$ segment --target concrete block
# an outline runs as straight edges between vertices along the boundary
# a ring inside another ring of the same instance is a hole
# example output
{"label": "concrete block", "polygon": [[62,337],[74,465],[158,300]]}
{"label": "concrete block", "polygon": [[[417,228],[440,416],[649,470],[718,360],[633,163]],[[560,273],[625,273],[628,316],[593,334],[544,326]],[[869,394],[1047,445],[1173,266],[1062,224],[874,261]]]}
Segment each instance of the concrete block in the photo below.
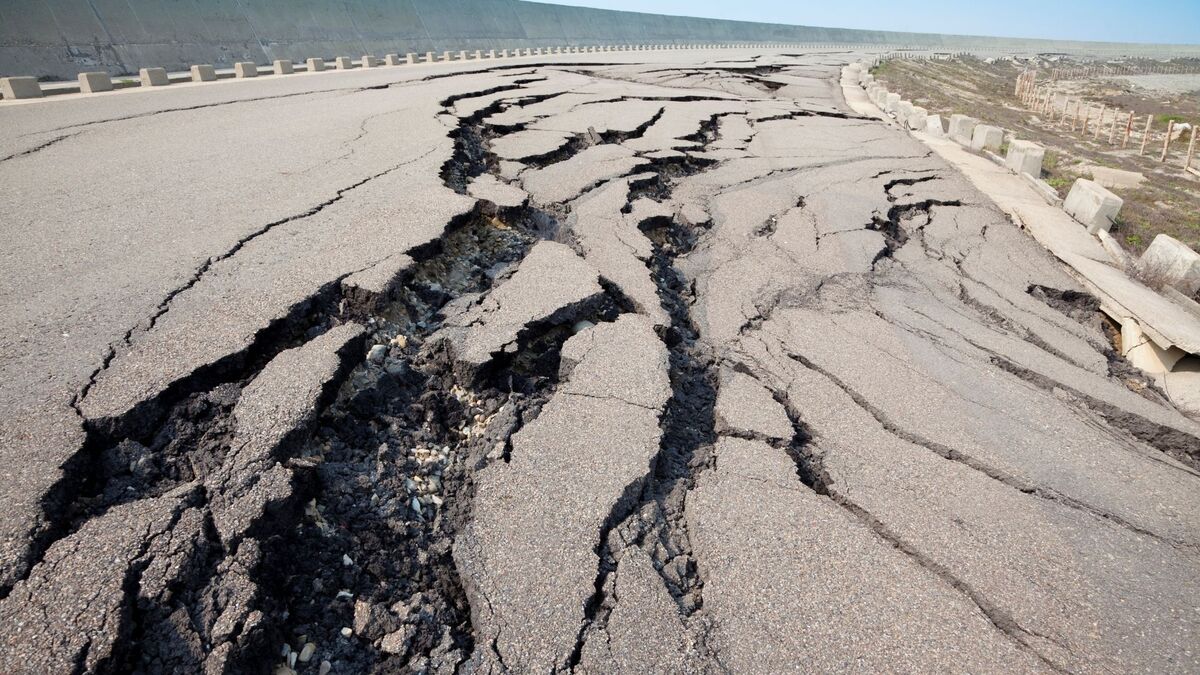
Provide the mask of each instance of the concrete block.
{"label": "concrete block", "polygon": [[0,78],[0,94],[2,94],[4,99],[18,99],[39,98],[43,96],[43,92],[36,78],[25,76],[19,77],[10,77]]}
{"label": "concrete block", "polygon": [[987,151],[998,152],[1003,144],[1004,140],[1004,130],[996,126],[983,124],[979,124],[974,127],[970,146],[973,150],[980,151],[989,150]]}
{"label": "concrete block", "polygon": [[407,64],[412,65],[416,64],[418,60],[418,55],[415,53],[406,53],[405,57]]}
{"label": "concrete block", "polygon": [[1157,280],[1161,280],[1164,284],[1175,288],[1186,295],[1193,296],[1200,288],[1200,254],[1181,242],[1165,234],[1158,234],[1140,258],[1137,264],[1140,269]]}
{"label": "concrete block", "polygon": [[906,124],[909,129],[922,131],[926,130],[928,114],[925,108],[917,106],[912,106],[911,110],[905,120]]}
{"label": "concrete block", "polygon": [[936,137],[944,137],[946,133],[940,113],[926,116],[925,132]]}
{"label": "concrete block", "polygon": [[141,86],[153,87],[154,86],[164,86],[169,84],[169,79],[165,68],[142,68],[139,72]]}
{"label": "concrete block", "polygon": [[1123,200],[1105,188],[1090,180],[1080,178],[1075,181],[1063,205],[1064,210],[1075,219],[1087,227],[1090,234],[1100,229],[1109,231],[1123,204]]}
{"label": "concrete block", "polygon": [[896,107],[897,118],[903,121],[907,120],[912,113],[913,109],[913,105],[910,101],[900,100]]}
{"label": "concrete block", "polygon": [[207,64],[199,64],[190,66],[190,74],[193,82],[206,82],[215,81],[217,78],[214,66]]}
{"label": "concrete block", "polygon": [[503,49],[501,50],[500,51],[500,58],[508,58],[509,56],[509,50],[507,49]]}
{"label": "concrete block", "polygon": [[457,60],[464,61],[468,59],[468,52],[465,50],[459,50]]}
{"label": "concrete block", "polygon": [[336,57],[335,62],[335,66],[337,70],[350,70],[353,66],[352,59],[349,57],[343,56],[341,57]]}
{"label": "concrete block", "polygon": [[235,78],[252,78],[258,76],[258,67],[256,63],[247,61],[245,62],[237,62],[234,64],[235,74]]}
{"label": "concrete block", "polygon": [[396,66],[401,65],[402,62],[399,54],[394,53],[390,53],[385,55],[384,62],[389,66]]}
{"label": "concrete block", "polygon": [[111,91],[113,87],[111,78],[107,72],[85,72],[78,75],[79,86],[82,93],[93,93]]}
{"label": "concrete block", "polygon": [[1008,168],[1016,173],[1027,173],[1035,177],[1040,177],[1045,153],[1044,148],[1038,144],[1031,141],[1021,140],[1012,140],[1010,144],[1005,159],[1005,164]]}
{"label": "concrete block", "polygon": [[481,50],[474,50],[472,58],[476,60],[480,60],[483,58]]}
{"label": "concrete block", "polygon": [[887,93],[884,103],[884,110],[887,112],[893,113],[897,112],[899,103],[901,102],[901,96],[897,93]]}
{"label": "concrete block", "polygon": [[963,145],[967,146],[971,145],[974,129],[979,124],[979,120],[965,115],[957,114],[952,114],[949,121],[949,135],[951,139],[956,141]]}
{"label": "concrete block", "polygon": [[273,60],[273,72],[277,75],[285,75],[294,73],[294,67],[291,60],[281,59]]}
{"label": "concrete block", "polygon": [[490,59],[495,59],[497,56],[496,50],[492,49],[487,52],[485,56]]}
{"label": "concrete block", "polygon": [[360,63],[362,68],[369,68],[378,67],[382,64],[379,58],[371,55],[364,55],[361,59]]}
{"label": "concrete block", "polygon": [[454,60],[453,52],[449,51],[444,51],[441,60],[444,61],[450,61]]}
{"label": "concrete block", "polygon": [[321,72],[325,70],[325,61],[321,58],[308,58],[306,61],[306,67],[308,72]]}
{"label": "concrete block", "polygon": [[432,63],[437,60],[434,52],[430,51],[431,52],[426,52],[425,59],[424,59],[426,63]]}

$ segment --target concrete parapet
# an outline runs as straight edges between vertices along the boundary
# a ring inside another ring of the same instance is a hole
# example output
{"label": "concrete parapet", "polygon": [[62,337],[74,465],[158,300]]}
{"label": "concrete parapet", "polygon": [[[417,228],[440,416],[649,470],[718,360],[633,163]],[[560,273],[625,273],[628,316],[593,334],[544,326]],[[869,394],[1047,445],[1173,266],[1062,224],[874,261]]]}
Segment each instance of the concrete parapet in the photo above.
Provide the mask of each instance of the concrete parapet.
{"label": "concrete parapet", "polygon": [[110,75],[106,72],[85,72],[78,75],[79,88],[82,93],[92,93],[105,92],[113,90],[113,85]]}
{"label": "concrete parapet", "polygon": [[928,114],[926,108],[911,105],[911,109],[905,121],[909,129],[925,131],[927,126]]}
{"label": "concrete parapet", "polygon": [[926,116],[925,132],[936,137],[944,137],[946,133],[940,113]]}
{"label": "concrete parapet", "polygon": [[281,59],[273,60],[273,71],[275,75],[285,75],[294,73],[294,67],[291,60]]}
{"label": "concrete parapet", "polygon": [[206,64],[191,65],[189,70],[191,78],[193,82],[208,82],[217,80],[215,69],[212,65]]}
{"label": "concrete parapet", "polygon": [[964,115],[958,114],[952,114],[949,121],[949,136],[954,140],[965,146],[970,146],[972,141],[974,129],[979,123],[978,119]]}
{"label": "concrete parapet", "polygon": [[994,152],[998,152],[1003,144],[1004,140],[1004,129],[991,125],[977,124],[972,133],[970,146],[973,150],[980,151],[986,150]]}
{"label": "concrete parapet", "polygon": [[380,59],[372,55],[365,55],[361,58],[360,63],[362,68],[368,68],[379,67],[381,63]]}
{"label": "concrete parapet", "polygon": [[325,70],[325,61],[321,58],[308,58],[306,61],[306,68],[308,72],[320,72]]}
{"label": "concrete parapet", "polygon": [[257,64],[253,62],[246,61],[242,62],[238,62],[234,63],[235,75],[236,78],[250,78],[257,77],[259,73]]}
{"label": "concrete parapet", "polygon": [[1093,181],[1081,178],[1076,180],[1063,204],[1064,210],[1075,219],[1087,227],[1089,232],[1093,233],[1098,230],[1110,230],[1123,204],[1122,199]]}
{"label": "concrete parapet", "polygon": [[390,53],[385,55],[384,60],[387,66],[397,66],[402,64],[402,61],[400,55],[396,53]]}
{"label": "concrete parapet", "polygon": [[5,99],[18,99],[39,98],[43,96],[42,88],[35,77],[20,76],[18,77],[8,77],[0,78],[0,94]]}
{"label": "concrete parapet", "polygon": [[352,59],[349,57],[344,56],[340,57],[336,57],[335,61],[335,65],[336,69],[341,70],[350,70],[353,66]]}
{"label": "concrete parapet", "polygon": [[169,84],[169,79],[165,68],[142,68],[139,72],[139,78],[142,86],[164,86]]}
{"label": "concrete parapet", "polygon": [[1172,287],[1189,296],[1195,295],[1200,288],[1200,254],[1181,242],[1165,234],[1158,234],[1139,259],[1137,265],[1145,275]]}
{"label": "concrete parapet", "polygon": [[1040,177],[1045,152],[1044,148],[1040,145],[1031,141],[1021,140],[1012,140],[1009,145],[1004,162],[1008,168],[1016,173],[1027,173],[1034,177]]}

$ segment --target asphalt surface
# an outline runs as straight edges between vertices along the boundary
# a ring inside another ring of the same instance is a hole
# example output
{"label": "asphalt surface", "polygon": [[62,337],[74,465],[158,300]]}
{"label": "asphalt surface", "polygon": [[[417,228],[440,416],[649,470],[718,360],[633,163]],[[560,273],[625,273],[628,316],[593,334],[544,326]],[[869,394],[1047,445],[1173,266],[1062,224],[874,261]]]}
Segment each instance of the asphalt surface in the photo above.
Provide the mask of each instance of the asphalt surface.
{"label": "asphalt surface", "polygon": [[1173,457],[1197,456],[1200,426],[1130,379],[1094,313],[1061,310],[1041,298],[1080,288],[1058,263],[951,168],[906,134],[848,110],[837,80],[850,55],[718,51],[580,55],[302,75],[0,105],[0,304],[0,670],[7,672],[435,672],[1200,671],[1200,472]]}

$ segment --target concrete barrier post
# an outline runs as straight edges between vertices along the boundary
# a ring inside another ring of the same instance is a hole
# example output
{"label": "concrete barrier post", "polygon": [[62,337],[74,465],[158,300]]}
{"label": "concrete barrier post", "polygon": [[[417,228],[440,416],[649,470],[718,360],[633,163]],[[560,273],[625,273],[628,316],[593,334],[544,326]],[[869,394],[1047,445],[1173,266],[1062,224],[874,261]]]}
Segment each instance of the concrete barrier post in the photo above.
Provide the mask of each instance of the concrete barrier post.
{"label": "concrete barrier post", "polygon": [[244,62],[237,62],[234,64],[235,74],[235,78],[251,78],[259,76],[257,63],[246,61]]}
{"label": "concrete barrier post", "polygon": [[150,87],[157,86],[164,86],[169,84],[169,79],[165,68],[142,68],[139,72],[139,78],[142,86]]}
{"label": "concrete barrier post", "polygon": [[214,66],[207,64],[197,64],[190,67],[190,74],[193,82],[208,82],[217,80]]}
{"label": "concrete barrier post", "polygon": [[1089,233],[1094,233],[1099,230],[1109,231],[1116,219],[1123,204],[1123,200],[1105,188],[1090,180],[1081,178],[1076,180],[1063,204],[1064,210],[1075,219],[1087,227]]}
{"label": "concrete barrier post", "polygon": [[79,85],[81,93],[94,93],[110,91],[114,88],[108,72],[100,72],[91,72],[79,73],[78,78]]}
{"label": "concrete barrier post", "polygon": [[949,134],[952,139],[961,144],[966,146],[970,146],[972,139],[975,126],[980,122],[976,119],[965,115],[957,114],[952,114],[949,123]]}
{"label": "concrete barrier post", "polygon": [[1014,140],[1009,145],[1005,160],[1006,167],[1018,174],[1026,173],[1035,178],[1040,177],[1045,151],[1042,146],[1031,141],[1019,140]]}
{"label": "concrete barrier post", "polygon": [[457,60],[464,61],[468,59],[468,52],[464,50],[459,50]]}
{"label": "concrete barrier post", "polygon": [[362,68],[372,68],[380,66],[380,62],[378,58],[372,55],[364,55],[361,59],[360,63]]}
{"label": "concrete barrier post", "polygon": [[282,75],[293,74],[294,70],[293,62],[290,60],[281,59],[273,61],[273,70],[276,75]]}
{"label": "concrete barrier post", "polygon": [[452,52],[447,50],[443,52],[441,61],[452,61],[454,58]]}
{"label": "concrete barrier post", "polygon": [[23,76],[9,77],[0,78],[0,94],[5,99],[20,99],[39,98],[44,96],[40,85],[35,77]]}
{"label": "concrete barrier post", "polygon": [[426,52],[425,59],[425,63],[432,63],[437,60],[434,52],[430,51],[431,52]]}
{"label": "concrete barrier post", "polygon": [[492,49],[487,52],[486,57],[487,58],[491,59],[495,59],[497,57],[496,50]]}
{"label": "concrete barrier post", "polygon": [[972,136],[971,147],[973,150],[980,151],[987,150],[993,152],[998,152],[1003,144],[1004,133],[1003,129],[992,125],[980,124],[974,128]]}
{"label": "concrete barrier post", "polygon": [[309,72],[320,72],[325,70],[325,61],[321,58],[308,58],[306,61],[306,70]]}
{"label": "concrete barrier post", "polygon": [[416,53],[406,53],[406,60],[407,64],[412,65],[416,64],[418,57]]}
{"label": "concrete barrier post", "polygon": [[389,53],[385,55],[385,64],[389,66],[396,66],[401,65],[402,61],[398,53]]}
{"label": "concrete barrier post", "polygon": [[335,57],[335,68],[338,70],[348,70],[353,67],[352,58],[345,56]]}

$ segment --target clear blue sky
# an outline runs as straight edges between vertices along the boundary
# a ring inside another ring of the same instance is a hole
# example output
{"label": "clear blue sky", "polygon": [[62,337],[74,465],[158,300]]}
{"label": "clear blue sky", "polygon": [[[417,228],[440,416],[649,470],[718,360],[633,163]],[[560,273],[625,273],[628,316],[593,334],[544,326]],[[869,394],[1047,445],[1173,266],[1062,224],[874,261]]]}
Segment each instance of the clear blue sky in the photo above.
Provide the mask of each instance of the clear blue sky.
{"label": "clear blue sky", "polygon": [[563,4],[678,15],[817,26],[995,36],[1186,44],[1200,44],[1200,0],[541,0]]}

